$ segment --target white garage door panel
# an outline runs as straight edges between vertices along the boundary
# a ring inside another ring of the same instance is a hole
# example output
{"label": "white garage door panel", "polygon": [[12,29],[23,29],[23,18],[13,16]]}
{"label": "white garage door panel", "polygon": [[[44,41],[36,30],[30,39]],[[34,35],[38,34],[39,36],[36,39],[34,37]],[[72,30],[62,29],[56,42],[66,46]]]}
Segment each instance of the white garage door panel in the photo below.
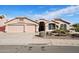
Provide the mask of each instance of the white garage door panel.
{"label": "white garage door panel", "polygon": [[35,32],[35,26],[26,26],[25,29],[26,32]]}
{"label": "white garage door panel", "polygon": [[7,28],[7,32],[23,32],[23,26],[7,26],[6,30]]}

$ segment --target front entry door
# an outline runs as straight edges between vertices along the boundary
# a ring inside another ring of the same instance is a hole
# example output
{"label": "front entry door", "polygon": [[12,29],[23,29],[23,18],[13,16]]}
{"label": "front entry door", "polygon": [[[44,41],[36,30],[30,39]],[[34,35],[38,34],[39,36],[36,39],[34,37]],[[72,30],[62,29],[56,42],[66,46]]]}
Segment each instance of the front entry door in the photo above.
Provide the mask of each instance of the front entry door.
{"label": "front entry door", "polygon": [[39,25],[39,33],[41,31],[45,31],[45,23],[44,22],[40,22]]}

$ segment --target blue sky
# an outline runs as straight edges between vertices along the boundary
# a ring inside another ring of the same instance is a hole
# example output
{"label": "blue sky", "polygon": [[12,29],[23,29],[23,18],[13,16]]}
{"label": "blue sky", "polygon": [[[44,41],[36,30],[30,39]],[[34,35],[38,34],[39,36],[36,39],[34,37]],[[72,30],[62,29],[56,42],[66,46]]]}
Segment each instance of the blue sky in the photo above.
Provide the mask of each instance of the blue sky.
{"label": "blue sky", "polygon": [[0,15],[6,15],[6,18],[10,19],[11,18],[15,18],[17,16],[25,16],[33,20],[38,20],[36,19],[44,18],[48,20],[52,20],[54,18],[61,18],[70,22],[74,23],[78,23],[79,21],[79,6],[75,5],[0,5]]}

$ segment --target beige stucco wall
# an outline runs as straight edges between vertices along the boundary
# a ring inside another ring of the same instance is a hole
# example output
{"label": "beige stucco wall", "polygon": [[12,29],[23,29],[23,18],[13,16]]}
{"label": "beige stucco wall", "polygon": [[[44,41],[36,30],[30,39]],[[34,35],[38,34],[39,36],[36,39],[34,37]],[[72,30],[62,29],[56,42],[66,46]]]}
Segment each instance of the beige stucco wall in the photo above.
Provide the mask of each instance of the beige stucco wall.
{"label": "beige stucco wall", "polygon": [[44,20],[39,20],[35,21],[38,23],[36,30],[39,32],[38,28],[39,30],[39,24],[40,22],[44,22],[45,24],[45,31],[48,31],[48,22],[50,21]]}
{"label": "beige stucco wall", "polygon": [[[15,23],[22,22],[18,19],[13,19],[13,20],[5,24],[10,24]],[[25,21],[21,21],[25,23],[28,23],[38,25],[36,23],[26,19],[23,20]]]}
{"label": "beige stucco wall", "polygon": [[[37,20],[38,23],[43,22],[45,23],[45,31],[51,31],[53,30],[49,30],[49,24],[51,23],[55,24],[59,26],[60,25],[52,21],[42,20]],[[39,26],[39,24],[37,29],[38,31]]]}
{"label": "beige stucco wall", "polygon": [[12,20],[6,23],[6,25],[9,24],[17,23],[18,21],[18,19],[13,19],[15,20]]}
{"label": "beige stucco wall", "polygon": [[26,23],[38,25],[38,24],[30,20],[24,19],[25,24]]}

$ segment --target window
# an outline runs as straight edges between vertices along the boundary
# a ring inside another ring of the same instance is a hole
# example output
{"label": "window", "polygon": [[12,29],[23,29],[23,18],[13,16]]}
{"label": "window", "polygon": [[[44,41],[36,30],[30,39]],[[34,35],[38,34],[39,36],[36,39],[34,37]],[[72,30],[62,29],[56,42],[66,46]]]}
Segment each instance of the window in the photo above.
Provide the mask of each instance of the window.
{"label": "window", "polygon": [[60,27],[61,30],[67,30],[67,25],[65,24],[61,24]]}
{"label": "window", "polygon": [[50,23],[49,26],[49,30],[51,30],[55,29],[55,24]]}

